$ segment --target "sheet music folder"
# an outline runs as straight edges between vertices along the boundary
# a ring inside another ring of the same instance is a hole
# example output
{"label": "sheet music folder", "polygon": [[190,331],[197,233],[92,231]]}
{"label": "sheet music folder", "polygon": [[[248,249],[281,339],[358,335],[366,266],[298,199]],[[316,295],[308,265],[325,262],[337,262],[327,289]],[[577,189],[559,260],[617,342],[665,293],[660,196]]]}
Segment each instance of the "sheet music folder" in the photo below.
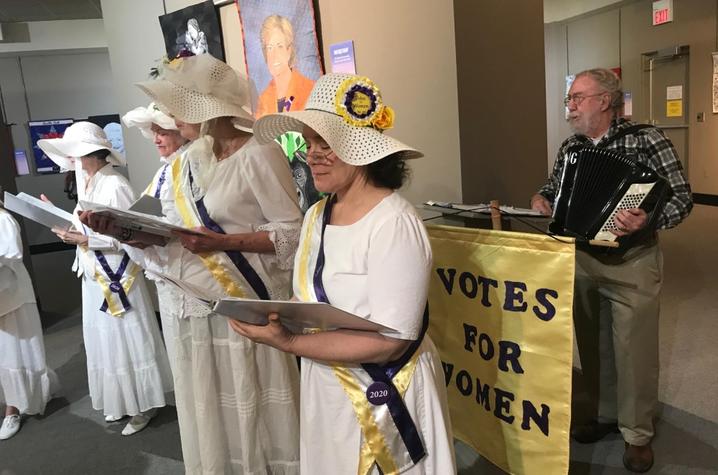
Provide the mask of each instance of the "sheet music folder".
{"label": "sheet music folder", "polygon": [[49,203],[22,192],[16,196],[6,191],[4,194],[4,207],[8,210],[12,211],[26,218],[50,228],[60,228],[66,230],[72,228],[72,214]]}
{"label": "sheet music folder", "polygon": [[191,233],[197,233],[190,229],[170,224],[159,217],[134,211],[120,209],[105,205],[80,200],[80,205],[82,209],[113,218],[115,222],[118,226],[165,237],[172,237],[172,231],[174,230]]}
{"label": "sheet music folder", "polygon": [[259,300],[232,298],[227,298],[217,301],[213,310],[217,313],[244,322],[256,325],[267,325],[267,314],[275,312],[279,314],[281,323],[297,334],[310,329],[328,330],[347,329],[380,332],[394,332],[390,328],[344,311],[329,304],[318,302]]}

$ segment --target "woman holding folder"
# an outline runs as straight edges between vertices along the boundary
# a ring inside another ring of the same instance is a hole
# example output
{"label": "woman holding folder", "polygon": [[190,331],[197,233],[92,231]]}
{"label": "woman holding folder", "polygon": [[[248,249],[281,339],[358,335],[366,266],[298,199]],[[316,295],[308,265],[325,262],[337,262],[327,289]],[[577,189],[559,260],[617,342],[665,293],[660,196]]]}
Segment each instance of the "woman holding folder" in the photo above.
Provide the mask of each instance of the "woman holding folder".
{"label": "woman holding folder", "polygon": [[[165,406],[165,394],[173,389],[167,356],[141,270],[121,248],[117,240],[92,232],[80,223],[77,213],[81,208],[78,204],[73,217],[74,230],[52,229],[63,242],[77,246],[77,255],[73,269],[82,280],[83,335],[87,359],[88,383],[93,408],[104,412],[106,422],[116,422],[128,415],[132,417],[123,430],[122,435],[132,435],[144,429],[155,415],[158,408]],[[62,138],[38,140],[38,145],[50,158],[64,169],[76,171],[79,199],[123,209],[129,208],[136,197],[126,178],[114,169],[112,165],[124,165],[124,159],[111,145],[101,127],[89,122],[78,122],[66,129]]]}
{"label": "woman holding folder", "polygon": [[260,141],[269,141],[290,130],[302,131],[308,146],[307,157],[317,189],[332,195],[307,210],[295,262],[293,285],[295,298],[302,301],[322,301],[391,329],[380,333],[342,330],[292,335],[273,314],[267,326],[255,326],[235,321],[230,322],[238,334],[302,357],[300,426],[301,473],[385,473],[444,474],[456,472],[443,373],[436,349],[426,333],[428,322],[427,296],[432,256],[427,234],[413,207],[395,191],[401,187],[408,172],[405,161],[423,154],[382,133],[393,124],[394,112],[383,104],[379,88],[368,78],[342,74],[328,74],[317,81],[304,111],[266,115],[254,124],[255,134]]}
{"label": "woman holding folder", "polygon": [[[175,215],[174,196],[172,184],[172,164],[189,147],[189,140],[180,134],[173,119],[161,111],[153,102],[146,107],[138,107],[126,113],[122,118],[124,125],[129,128],[136,127],[145,138],[152,140],[158,152],[160,165],[153,178],[142,194],[159,200],[165,221],[176,224],[181,224]],[[174,374],[174,362],[176,358],[175,343],[181,296],[174,288],[148,270],[146,276],[148,280],[154,281],[156,285],[162,330],[171,368]],[[134,261],[144,268],[148,267],[143,250],[126,244],[122,247]]]}
{"label": "woman holding folder", "polygon": [[[179,132],[193,143],[171,166],[171,183],[174,200],[173,223],[194,231],[180,234],[164,246],[150,246],[144,250],[148,270],[201,290],[212,299],[233,296],[260,299],[287,299],[291,293],[291,268],[301,225],[301,215],[288,162],[277,144],[259,144],[250,132],[255,119],[245,110],[249,100],[248,82],[231,67],[207,54],[173,60],[159,79],[138,84],[162,110],[173,116]],[[176,355],[173,365],[179,426],[186,474],[217,473],[298,474],[298,370],[294,357],[247,339],[230,330],[227,319],[188,295],[181,295],[174,347]],[[119,234],[102,217],[82,216],[93,228]],[[130,238],[151,241],[139,232]]]}

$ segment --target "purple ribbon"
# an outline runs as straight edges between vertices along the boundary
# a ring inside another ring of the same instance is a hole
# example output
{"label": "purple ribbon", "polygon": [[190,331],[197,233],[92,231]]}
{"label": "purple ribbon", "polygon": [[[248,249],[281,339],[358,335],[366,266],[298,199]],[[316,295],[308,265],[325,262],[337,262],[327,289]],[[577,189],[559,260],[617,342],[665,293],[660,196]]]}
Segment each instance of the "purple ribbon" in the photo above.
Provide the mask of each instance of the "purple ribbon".
{"label": "purple ribbon", "polygon": [[[224,250],[225,253],[252,288],[260,300],[271,300],[267,288],[259,276],[240,251],[230,250]],[[222,227],[211,218],[202,199],[194,201],[201,220],[204,226],[213,231],[222,234],[226,234]],[[188,168],[190,188],[192,187],[193,181],[193,177],[190,169]]]}
{"label": "purple ribbon", "polygon": [[[393,383],[392,379],[410,360],[422,342],[428,328],[429,319],[428,304],[427,302],[423,316],[422,329],[417,340],[413,341],[403,355],[397,360],[382,366],[374,363],[367,363],[360,365],[367,372],[375,383],[383,383],[389,388],[389,398],[386,403],[395,425],[413,462],[417,463],[426,455],[426,451],[418,431],[404,402],[399,392]],[[337,196],[333,195],[328,198],[324,209],[320,243],[313,279],[315,293],[319,302],[330,303],[323,285],[322,275],[325,262],[324,247],[325,229],[330,220],[332,208]]]}
{"label": "purple ribbon", "polygon": [[[117,293],[123,306],[126,311],[130,309],[131,305],[129,301],[126,293],[121,283],[121,281],[130,259],[128,254],[124,253],[123,257],[117,271],[113,272],[106,259],[106,258],[101,251],[94,251],[97,259],[107,276],[111,282],[109,287],[112,292]],[[109,306],[107,299],[106,298],[100,308],[101,311],[106,312]]]}
{"label": "purple ribbon", "polygon": [[[252,288],[258,297],[263,300],[270,300],[268,290],[260,277],[240,251],[232,250],[224,250],[227,255]],[[203,202],[203,197],[195,203],[204,226],[213,231],[222,234],[226,234],[224,230],[211,218]]]}
{"label": "purple ribbon", "polygon": [[155,191],[154,196],[156,198],[160,198],[161,189],[165,182],[166,178],[166,172],[169,164],[165,164],[159,177],[157,187]]}

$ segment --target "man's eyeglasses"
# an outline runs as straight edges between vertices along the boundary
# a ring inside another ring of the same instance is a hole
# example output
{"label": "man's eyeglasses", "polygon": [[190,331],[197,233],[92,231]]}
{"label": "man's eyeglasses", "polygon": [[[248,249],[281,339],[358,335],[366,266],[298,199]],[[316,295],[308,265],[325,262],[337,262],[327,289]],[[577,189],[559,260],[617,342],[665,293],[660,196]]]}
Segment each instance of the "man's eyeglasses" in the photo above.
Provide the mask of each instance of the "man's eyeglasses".
{"label": "man's eyeglasses", "polygon": [[577,93],[572,95],[570,94],[565,97],[563,101],[564,105],[568,106],[569,103],[573,101],[576,106],[579,106],[586,98],[600,96],[609,93],[605,92],[601,92],[595,94],[585,95]]}

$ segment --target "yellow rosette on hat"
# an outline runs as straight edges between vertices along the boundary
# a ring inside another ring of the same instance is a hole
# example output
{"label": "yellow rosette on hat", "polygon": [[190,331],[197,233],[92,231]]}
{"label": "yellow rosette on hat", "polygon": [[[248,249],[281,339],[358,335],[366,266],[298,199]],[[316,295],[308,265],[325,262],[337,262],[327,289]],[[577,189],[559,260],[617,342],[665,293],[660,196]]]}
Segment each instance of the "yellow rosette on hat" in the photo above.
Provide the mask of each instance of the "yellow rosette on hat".
{"label": "yellow rosette on hat", "polygon": [[380,90],[369,78],[354,76],[343,82],[339,87],[336,94],[335,102],[337,114],[344,118],[349,124],[360,127],[370,126],[380,131],[393,127],[394,113],[391,108],[383,104]]}

